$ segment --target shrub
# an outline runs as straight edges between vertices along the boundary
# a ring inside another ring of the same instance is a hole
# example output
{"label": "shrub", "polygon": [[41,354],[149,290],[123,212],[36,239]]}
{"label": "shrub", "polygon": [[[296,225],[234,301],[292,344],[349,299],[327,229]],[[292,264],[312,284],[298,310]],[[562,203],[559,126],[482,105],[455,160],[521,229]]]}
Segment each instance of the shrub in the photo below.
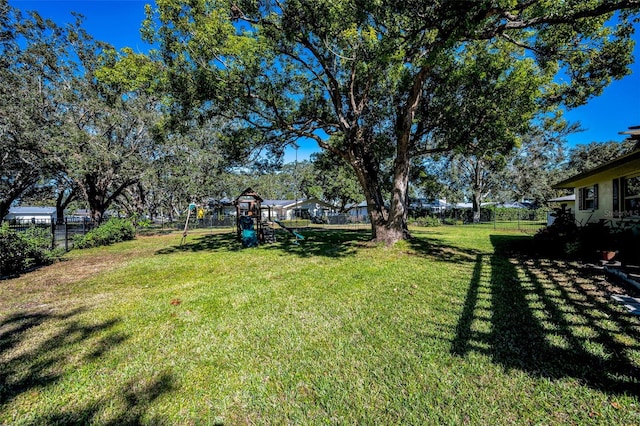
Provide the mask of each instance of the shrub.
{"label": "shrub", "polygon": [[132,223],[128,220],[124,219],[113,218],[84,235],[74,238],[74,248],[79,248],[79,249],[110,245],[118,242],[131,240],[135,238],[135,229]]}
{"label": "shrub", "polygon": [[31,227],[19,234],[21,239],[26,243],[26,267],[29,267],[44,264],[50,262],[52,239],[51,231],[47,228],[37,227]]}
{"label": "shrub", "polygon": [[7,223],[4,223],[0,228],[0,276],[4,276],[16,274],[25,269],[28,245],[20,236],[17,232],[10,230]]}
{"label": "shrub", "polygon": [[580,229],[577,225],[573,216],[569,210],[563,209],[556,209],[553,215],[556,218],[553,224],[544,228],[540,229],[534,237],[535,246],[538,251],[550,257],[564,257],[575,258],[580,256],[584,251],[584,247],[580,238]]}
{"label": "shrub", "polygon": [[48,228],[31,227],[25,231],[19,232],[11,230],[5,222],[0,228],[0,276],[15,275],[31,267],[49,264],[60,257],[65,251],[61,249],[51,250],[51,234]]}
{"label": "shrub", "polygon": [[431,227],[439,226],[442,224],[439,218],[432,216],[426,216],[422,217],[418,217],[413,219],[412,222],[414,226]]}

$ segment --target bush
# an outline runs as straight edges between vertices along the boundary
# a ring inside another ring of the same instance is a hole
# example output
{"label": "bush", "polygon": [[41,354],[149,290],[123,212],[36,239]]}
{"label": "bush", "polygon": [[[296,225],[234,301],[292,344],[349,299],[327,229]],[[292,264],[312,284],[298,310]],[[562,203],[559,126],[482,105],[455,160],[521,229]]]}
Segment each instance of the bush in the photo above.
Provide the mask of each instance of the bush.
{"label": "bush", "polygon": [[74,248],[82,249],[110,245],[119,242],[131,240],[135,239],[135,229],[133,225],[129,220],[113,218],[82,236],[78,236],[74,238]]}
{"label": "bush", "polygon": [[28,267],[50,263],[57,254],[54,254],[51,249],[52,241],[51,229],[39,227],[31,227],[19,234],[21,238],[26,244],[26,267]]}
{"label": "bush", "polygon": [[488,220],[507,221],[515,221],[519,220],[526,221],[546,221],[547,210],[542,208],[536,209],[524,209],[500,207],[489,207],[481,210],[488,213]]}
{"label": "bush", "polygon": [[21,232],[14,231],[9,228],[7,222],[0,227],[0,276],[6,276],[18,274],[28,268],[48,264],[59,258],[64,252],[64,250],[51,250],[51,234],[48,228],[33,227]]}
{"label": "bush", "polygon": [[552,225],[546,227],[539,230],[534,237],[534,241],[537,251],[549,257],[576,258],[580,257],[584,250],[583,244],[580,240],[580,229],[577,225],[573,216],[570,211],[563,208],[555,209],[553,215],[556,218]]}
{"label": "bush", "polygon": [[439,218],[432,216],[425,216],[423,217],[419,217],[415,218],[411,221],[414,226],[431,227],[439,226],[442,224]]}
{"label": "bush", "polygon": [[18,233],[9,229],[8,224],[4,223],[0,228],[0,276],[6,276],[16,274],[25,269],[28,248],[28,244],[22,239]]}

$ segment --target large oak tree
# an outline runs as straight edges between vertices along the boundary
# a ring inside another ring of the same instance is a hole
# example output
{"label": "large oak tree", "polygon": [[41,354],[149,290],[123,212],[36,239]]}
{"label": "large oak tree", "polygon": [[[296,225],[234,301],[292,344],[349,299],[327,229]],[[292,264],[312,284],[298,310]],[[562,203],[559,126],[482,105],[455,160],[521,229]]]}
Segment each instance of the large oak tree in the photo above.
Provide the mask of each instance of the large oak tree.
{"label": "large oak tree", "polygon": [[[149,7],[144,34],[158,46],[157,57],[165,66],[167,87],[175,116],[213,115],[226,117],[231,124],[226,128],[229,145],[240,152],[260,146],[270,146],[277,151],[300,138],[313,138],[319,146],[348,161],[358,179],[368,205],[374,240],[392,243],[406,237],[410,167],[412,160],[424,154],[452,151],[469,142],[464,123],[454,122],[438,105],[435,87],[446,96],[455,96],[457,87],[443,87],[442,71],[479,41],[487,43],[487,50],[500,49],[503,42],[521,49],[510,49],[513,60],[533,60],[537,74],[556,77],[538,90],[535,101],[542,107],[555,105],[576,106],[599,94],[611,80],[627,75],[632,51],[630,15],[640,8],[638,0],[570,0],[553,2],[538,0],[451,1],[285,0],[161,0],[155,10]],[[510,128],[493,128],[496,140],[510,140]],[[385,171],[391,173],[391,198],[383,196],[387,179]]]}
{"label": "large oak tree", "polygon": [[35,13],[25,14],[11,7],[4,1],[0,0],[0,219],[6,215],[11,205],[26,194],[35,190],[37,185],[43,186],[54,180],[57,170],[56,165],[49,157],[51,146],[60,134],[61,113],[55,94],[74,70],[66,61],[69,48],[68,29],[59,27]]}

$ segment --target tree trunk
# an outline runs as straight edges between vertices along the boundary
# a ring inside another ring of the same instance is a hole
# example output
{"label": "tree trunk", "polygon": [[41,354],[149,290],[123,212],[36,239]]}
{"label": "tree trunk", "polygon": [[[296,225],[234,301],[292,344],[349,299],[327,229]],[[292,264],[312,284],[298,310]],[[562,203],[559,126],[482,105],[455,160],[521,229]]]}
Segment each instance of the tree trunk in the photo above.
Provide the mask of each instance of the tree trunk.
{"label": "tree trunk", "polygon": [[84,176],[84,181],[79,183],[82,190],[89,205],[92,220],[97,223],[101,223],[105,212],[116,198],[120,196],[125,189],[137,183],[139,181],[133,178],[124,181],[117,186],[113,181],[106,182],[95,175],[88,174]]}
{"label": "tree trunk", "polygon": [[480,190],[476,189],[473,190],[472,199],[472,207],[473,219],[473,223],[477,223],[480,222],[481,214],[481,208],[482,194]]}
{"label": "tree trunk", "polygon": [[474,162],[473,169],[472,197],[473,223],[479,223],[481,216],[481,211],[482,193],[484,189],[483,172],[484,166],[484,162],[480,158],[476,158]]}
{"label": "tree trunk", "polygon": [[407,158],[408,152],[402,152],[398,155],[394,164],[394,173],[391,202],[388,208],[385,203],[376,159],[367,148],[374,144],[368,143],[356,143],[351,144],[350,161],[356,173],[364,193],[367,204],[370,220],[373,240],[390,245],[409,237],[407,225],[408,203],[408,188],[409,162]]}
{"label": "tree trunk", "polygon": [[56,215],[57,223],[64,223],[64,211],[72,201],[76,199],[76,189],[74,188],[67,194],[65,190],[61,190],[58,195],[56,201]]}
{"label": "tree trunk", "polygon": [[361,158],[364,161],[356,161],[352,163],[364,193],[371,225],[372,237],[374,241],[381,241],[387,242],[388,238],[386,228],[388,221],[389,213],[385,205],[376,168],[374,163]]}
{"label": "tree trunk", "polygon": [[4,217],[9,213],[10,207],[13,200],[0,200],[0,223]]}

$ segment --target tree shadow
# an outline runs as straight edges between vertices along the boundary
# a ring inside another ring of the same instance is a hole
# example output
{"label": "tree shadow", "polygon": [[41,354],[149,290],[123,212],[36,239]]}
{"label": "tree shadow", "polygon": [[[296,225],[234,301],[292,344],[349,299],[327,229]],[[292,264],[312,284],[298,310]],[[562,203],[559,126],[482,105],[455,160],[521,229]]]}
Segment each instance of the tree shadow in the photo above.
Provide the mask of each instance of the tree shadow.
{"label": "tree shadow", "polygon": [[[78,367],[77,362],[97,362],[110,351],[127,340],[128,336],[115,329],[121,320],[113,319],[92,323],[79,317],[86,311],[81,308],[61,313],[49,311],[19,311],[0,318],[0,394],[0,407],[8,407],[19,397],[41,391],[62,381]],[[164,372],[150,380],[146,378],[130,382],[112,394],[123,399],[122,410],[118,411],[113,419],[102,424],[139,424],[150,402],[172,388],[172,377]],[[60,407],[55,413],[48,413],[34,420],[33,424],[78,424],[93,423],[95,414],[112,405],[112,400],[92,400],[85,406]],[[78,352],[84,352],[84,356],[78,357]],[[152,422],[158,424],[160,420]]]}
{"label": "tree shadow", "polygon": [[368,230],[335,230],[315,229],[297,232],[305,238],[302,241],[283,230],[277,230],[277,242],[263,245],[264,248],[270,250],[277,250],[304,258],[317,257],[315,256],[335,258],[343,257],[353,255],[359,250],[375,246],[371,241],[371,232]]}
{"label": "tree shadow", "polygon": [[204,251],[208,252],[223,251],[238,251],[242,249],[241,243],[237,240],[235,232],[230,232],[226,233],[219,233],[208,235],[203,235],[187,241],[183,244],[178,244],[156,251],[156,255],[163,255],[181,252],[200,252]]}
{"label": "tree shadow", "polygon": [[[39,417],[34,423],[39,424],[73,425],[82,424],[99,424],[109,426],[152,424],[157,425],[170,425],[169,421],[159,416],[148,416],[147,412],[151,404],[164,393],[170,392],[176,388],[173,375],[167,372],[161,372],[151,377],[143,377],[130,381],[117,389],[110,395],[91,402],[82,407],[71,410],[62,410]],[[108,407],[112,412],[108,414],[100,414],[104,407]]]}
{"label": "tree shadow", "polygon": [[236,252],[242,250],[277,250],[301,257],[312,257],[316,256],[333,257],[347,256],[355,253],[357,249],[369,247],[371,237],[370,231],[358,230],[336,230],[311,229],[298,232],[305,238],[301,240],[283,230],[276,230],[276,242],[263,244],[256,248],[243,248],[241,243],[237,238],[235,232],[200,236],[181,245],[176,245],[156,251],[155,255],[163,255],[181,252]]}
{"label": "tree shadow", "polygon": [[408,243],[415,253],[412,254],[432,259],[436,259],[440,261],[454,263],[463,263],[476,262],[478,256],[481,256],[487,252],[475,249],[463,248],[451,245],[450,243],[438,238],[434,234],[429,234],[425,237],[418,237],[419,233],[414,231],[412,238],[408,240]]}
{"label": "tree shadow", "polygon": [[478,256],[451,347],[451,353],[461,356],[473,351],[486,354],[507,370],[517,369],[533,376],[551,379],[572,378],[589,387],[611,393],[640,395],[640,367],[631,354],[640,351],[639,319],[625,313],[611,301],[605,289],[586,273],[573,267],[567,262],[518,255],[517,245],[522,244],[523,238],[510,236],[490,236],[496,252],[488,259]]}

